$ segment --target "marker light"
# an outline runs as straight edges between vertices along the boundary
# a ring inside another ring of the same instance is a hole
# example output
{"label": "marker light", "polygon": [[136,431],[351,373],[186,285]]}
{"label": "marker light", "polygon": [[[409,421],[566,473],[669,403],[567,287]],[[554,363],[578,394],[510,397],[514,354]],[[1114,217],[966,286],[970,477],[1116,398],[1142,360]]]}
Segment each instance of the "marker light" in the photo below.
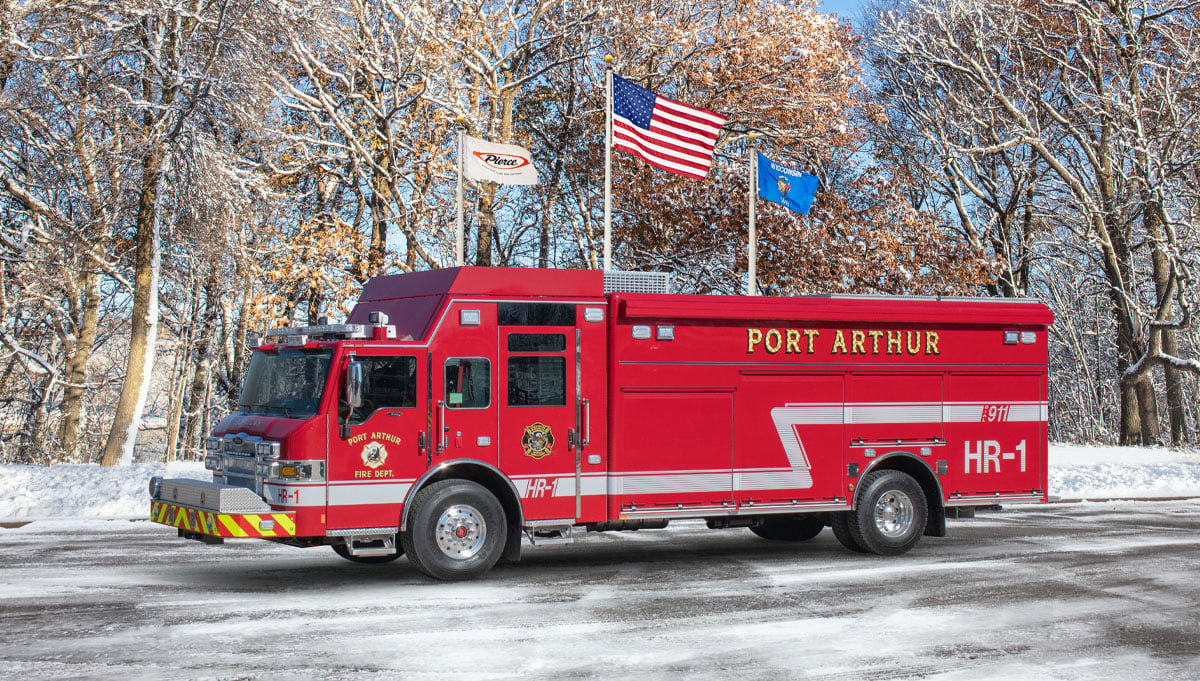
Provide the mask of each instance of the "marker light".
{"label": "marker light", "polygon": [[269,473],[269,477],[279,479],[307,479],[311,477],[312,469],[311,464],[286,463],[275,463],[270,466]]}

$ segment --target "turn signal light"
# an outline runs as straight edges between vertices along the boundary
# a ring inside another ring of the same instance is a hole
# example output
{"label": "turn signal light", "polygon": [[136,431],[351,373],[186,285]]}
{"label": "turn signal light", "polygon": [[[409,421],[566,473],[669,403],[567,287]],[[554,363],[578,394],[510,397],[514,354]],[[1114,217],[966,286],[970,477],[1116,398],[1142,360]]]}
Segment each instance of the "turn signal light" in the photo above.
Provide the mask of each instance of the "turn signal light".
{"label": "turn signal light", "polygon": [[270,477],[278,479],[307,479],[311,477],[312,473],[312,464],[290,463],[273,463],[270,468]]}

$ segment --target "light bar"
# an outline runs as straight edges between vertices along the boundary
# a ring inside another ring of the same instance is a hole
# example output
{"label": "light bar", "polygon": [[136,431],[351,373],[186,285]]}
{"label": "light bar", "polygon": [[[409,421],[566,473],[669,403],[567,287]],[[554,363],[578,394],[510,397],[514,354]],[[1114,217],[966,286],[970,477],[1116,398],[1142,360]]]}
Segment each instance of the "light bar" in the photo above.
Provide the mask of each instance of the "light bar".
{"label": "light bar", "polygon": [[347,339],[365,339],[369,337],[367,326],[360,324],[324,324],[322,325],[295,327],[288,327],[272,329],[267,332],[267,336],[281,336],[285,337],[306,336],[334,336]]}

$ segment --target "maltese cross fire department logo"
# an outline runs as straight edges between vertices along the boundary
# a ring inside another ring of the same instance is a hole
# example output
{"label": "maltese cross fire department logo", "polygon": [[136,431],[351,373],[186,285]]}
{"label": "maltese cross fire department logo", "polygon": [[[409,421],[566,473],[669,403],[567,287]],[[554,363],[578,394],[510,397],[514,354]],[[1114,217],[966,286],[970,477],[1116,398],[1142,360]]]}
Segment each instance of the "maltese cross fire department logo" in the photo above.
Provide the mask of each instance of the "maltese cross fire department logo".
{"label": "maltese cross fire department logo", "polygon": [[383,444],[376,441],[372,441],[365,446],[362,452],[363,464],[373,469],[377,469],[385,463],[387,457],[387,453]]}
{"label": "maltese cross fire department logo", "polygon": [[526,455],[539,460],[547,456],[551,455],[554,438],[550,427],[539,422],[530,425],[525,428],[521,441]]}

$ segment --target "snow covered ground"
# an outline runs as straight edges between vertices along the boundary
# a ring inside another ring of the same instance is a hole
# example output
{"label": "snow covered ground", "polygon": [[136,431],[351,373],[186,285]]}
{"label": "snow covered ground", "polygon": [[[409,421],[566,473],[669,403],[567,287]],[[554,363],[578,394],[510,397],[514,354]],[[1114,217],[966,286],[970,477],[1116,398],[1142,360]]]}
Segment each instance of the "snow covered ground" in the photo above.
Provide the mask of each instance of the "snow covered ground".
{"label": "snow covered ground", "polygon": [[848,552],[828,531],[804,544],[765,541],[742,529],[711,531],[700,521],[681,521],[664,530],[584,534],[573,545],[527,548],[520,564],[499,566],[483,580],[459,584],[435,583],[419,574],[405,558],[385,565],[357,565],[324,548],[300,549],[255,540],[212,546],[184,540],[145,519],[148,476],[208,478],[200,463],[104,468],[90,466],[0,466],[0,541],[0,681],[128,680],[151,679],[322,681],[417,679],[432,681],[471,679],[666,681],[675,679],[940,681],[1144,679],[1190,681],[1200,678],[1200,586],[1194,576],[1200,573],[1200,452],[1052,446],[1049,491],[1066,499],[1186,497],[1186,501],[1026,504],[950,522],[949,537],[925,539],[907,555],[885,558]]}
{"label": "snow covered ground", "polygon": [[[84,465],[64,465],[48,467],[12,465],[0,466],[0,522],[60,518],[111,518],[144,517],[147,512],[147,480],[154,475],[181,478],[212,479],[200,462],[180,462],[169,464],[142,464],[113,468]],[[1115,447],[1050,445],[1049,494],[1065,499],[1200,497],[1200,451]]]}
{"label": "snow covered ground", "polygon": [[801,544],[763,540],[743,529],[709,531],[702,521],[680,521],[663,530],[585,534],[570,545],[527,548],[520,564],[499,566],[480,581],[439,584],[420,575],[405,558],[383,565],[353,565],[324,547],[301,549],[254,540],[211,546],[181,539],[154,523],[112,519],[44,520],[0,531],[0,681],[250,681],[893,681],[1195,681],[1200,678],[1200,521],[1195,500],[1025,505],[951,522],[947,538],[924,538],[913,551],[897,558],[863,555],[844,549],[829,531]]}

